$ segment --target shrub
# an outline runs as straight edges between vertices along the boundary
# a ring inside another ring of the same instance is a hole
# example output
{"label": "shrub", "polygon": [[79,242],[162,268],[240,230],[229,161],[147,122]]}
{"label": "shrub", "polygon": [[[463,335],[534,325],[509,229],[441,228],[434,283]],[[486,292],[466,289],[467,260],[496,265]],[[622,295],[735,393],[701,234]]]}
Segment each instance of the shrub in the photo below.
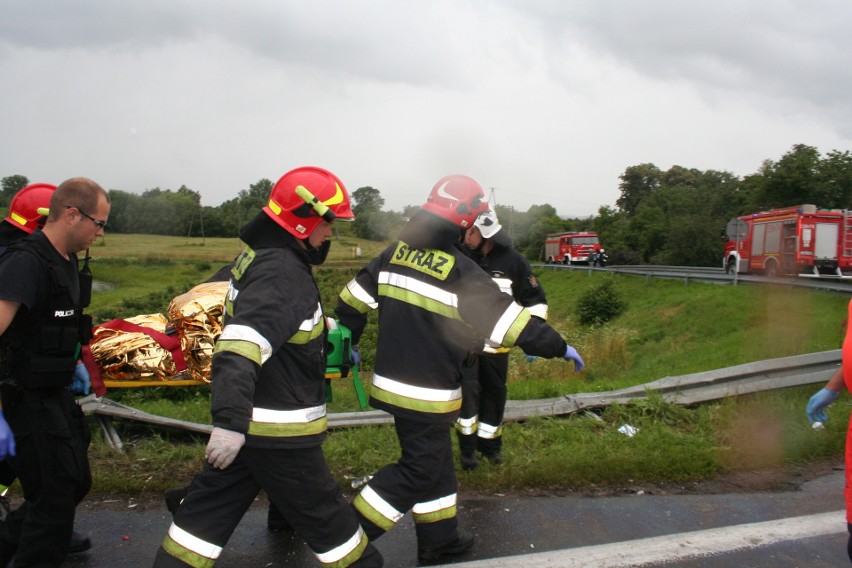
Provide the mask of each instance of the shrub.
{"label": "shrub", "polygon": [[602,325],[620,315],[625,309],[626,305],[619,291],[612,280],[606,279],[600,283],[587,289],[579,298],[577,305],[577,312],[581,324],[588,325]]}

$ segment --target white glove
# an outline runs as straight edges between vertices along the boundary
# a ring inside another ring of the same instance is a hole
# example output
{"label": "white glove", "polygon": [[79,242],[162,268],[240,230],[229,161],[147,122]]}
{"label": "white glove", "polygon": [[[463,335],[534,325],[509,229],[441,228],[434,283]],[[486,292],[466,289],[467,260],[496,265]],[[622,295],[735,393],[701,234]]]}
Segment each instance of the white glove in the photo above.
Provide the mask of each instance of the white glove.
{"label": "white glove", "polygon": [[225,469],[234,461],[245,441],[245,435],[241,433],[217,427],[214,427],[209,439],[205,454],[207,461],[214,467],[220,469]]}

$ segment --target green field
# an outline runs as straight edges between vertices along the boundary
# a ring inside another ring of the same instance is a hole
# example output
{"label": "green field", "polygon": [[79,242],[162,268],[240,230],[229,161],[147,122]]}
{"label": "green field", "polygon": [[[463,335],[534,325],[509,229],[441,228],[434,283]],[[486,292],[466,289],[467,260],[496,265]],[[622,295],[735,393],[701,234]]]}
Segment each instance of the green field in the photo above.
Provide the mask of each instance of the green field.
{"label": "green field", "polygon": [[[522,353],[514,349],[511,356],[509,392],[513,399],[547,398],[575,392],[604,391],[647,382],[663,377],[714,369],[758,360],[839,348],[848,297],[835,294],[779,288],[677,282],[581,271],[565,272],[543,268],[538,275],[548,294],[551,323],[583,354],[588,369],[576,374],[562,360],[527,363]],[[804,406],[817,385],[734,398],[693,408],[676,407],[653,397],[635,405],[609,407],[594,418],[584,415],[507,424],[505,430],[504,466],[485,465],[459,476],[462,489],[501,491],[520,489],[570,490],[632,482],[680,482],[704,480],[726,471],[803,463],[842,456],[849,402],[845,394],[829,410],[828,429],[812,432],[804,415]],[[94,295],[91,311],[97,321],[165,311],[170,299],[210,276],[238,252],[238,241],[227,239],[194,240],[171,237],[108,235],[106,244],[92,247],[94,277],[108,289]],[[121,456],[108,448],[97,431],[91,452],[96,493],[160,492],[167,487],[188,482],[200,467],[205,440],[188,434],[117,421],[127,452]],[[366,475],[399,456],[394,434],[390,426],[331,431],[324,447],[334,474],[348,488],[348,478]],[[149,412],[209,424],[209,390],[207,386],[112,389],[106,396]],[[327,313],[331,314],[337,292],[364,262],[382,246],[345,237],[333,245],[331,261],[316,271]],[[611,279],[626,302],[626,311],[609,324],[597,327],[580,326],[576,310],[577,300],[604,279]],[[335,381],[330,412],[357,410],[357,401],[349,380]],[[365,375],[371,369],[374,328],[370,325],[361,343]],[[626,422],[640,429],[638,435],[628,438],[616,430]],[[352,258],[355,246],[363,249],[363,258]]]}

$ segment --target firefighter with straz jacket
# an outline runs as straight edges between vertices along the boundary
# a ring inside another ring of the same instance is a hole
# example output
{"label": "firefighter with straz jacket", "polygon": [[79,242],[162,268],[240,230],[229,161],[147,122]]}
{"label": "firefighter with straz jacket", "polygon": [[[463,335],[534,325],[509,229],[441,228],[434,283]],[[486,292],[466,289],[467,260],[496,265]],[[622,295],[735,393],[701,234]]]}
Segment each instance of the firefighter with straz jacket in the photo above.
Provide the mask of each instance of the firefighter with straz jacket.
{"label": "firefighter with straz jacket", "polygon": [[501,291],[491,278],[456,246],[462,229],[467,229],[488,206],[481,186],[468,176],[452,175],[438,181],[423,207],[409,219],[398,240],[358,272],[341,293],[336,312],[341,322],[352,330],[353,344],[357,344],[371,309],[378,309],[378,325],[374,375],[370,395],[371,406],[392,413],[401,453],[399,461],[381,468],[353,501],[363,528],[372,540],[394,527],[407,511],[412,511],[416,528],[419,563],[432,564],[460,555],[472,548],[474,538],[459,532],[457,518],[457,488],[450,432],[461,407],[462,366],[475,334],[503,347],[518,345],[527,353],[544,357],[563,357],[582,369],[582,358],[553,329]]}
{"label": "firefighter with straz jacket", "polygon": [[[495,464],[502,463],[502,425],[507,396],[507,382],[509,359],[509,349],[486,340],[477,344],[475,354],[464,369],[462,408],[455,426],[459,442],[461,467],[466,470],[474,469],[477,465],[477,450],[485,458]],[[532,316],[546,320],[548,309],[545,293],[532,271],[528,261],[512,247],[511,239],[498,220],[495,211],[489,210],[479,215],[472,226],[465,232],[464,243],[473,258],[492,278],[502,291],[514,298],[516,302],[528,309]]]}
{"label": "firefighter with straz jacket", "polygon": [[214,427],[206,449],[204,468],[191,484],[153,563],[156,567],[213,566],[242,517],[262,489],[325,566],[382,566],[382,556],[370,543],[329,469],[321,447],[327,429],[325,368],[326,324],[312,267],[325,261],[333,220],[354,220],[348,193],[337,176],[319,167],[301,167],[287,173],[274,185],[264,210],[240,231],[244,249],[235,262],[225,303],[224,328],[216,343],[212,360],[212,418]]}

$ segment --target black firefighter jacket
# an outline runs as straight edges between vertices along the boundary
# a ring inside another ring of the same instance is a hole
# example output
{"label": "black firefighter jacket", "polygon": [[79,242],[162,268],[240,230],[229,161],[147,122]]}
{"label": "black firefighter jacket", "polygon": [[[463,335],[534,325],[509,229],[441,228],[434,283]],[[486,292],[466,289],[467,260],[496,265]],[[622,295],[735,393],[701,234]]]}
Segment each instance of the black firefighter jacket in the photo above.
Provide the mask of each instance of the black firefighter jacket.
{"label": "black firefighter jacket", "polygon": [[486,272],[454,246],[437,249],[414,249],[399,240],[366,265],[340,294],[336,316],[353,331],[353,343],[357,344],[370,310],[378,308],[378,332],[373,383],[370,394],[371,405],[392,414],[420,420],[454,421],[461,404],[461,369],[468,352],[480,336],[507,347],[518,345],[528,354],[550,358],[564,356],[566,344],[559,334],[542,320],[533,316],[500,289]]}
{"label": "black firefighter jacket", "polygon": [[224,327],[214,349],[212,364],[212,410],[214,426],[245,433],[248,447],[307,447],[321,444],[327,427],[325,377],[325,359],[326,333],[319,292],[307,259],[293,239],[284,246],[254,249],[247,245],[235,262],[225,305]]}

